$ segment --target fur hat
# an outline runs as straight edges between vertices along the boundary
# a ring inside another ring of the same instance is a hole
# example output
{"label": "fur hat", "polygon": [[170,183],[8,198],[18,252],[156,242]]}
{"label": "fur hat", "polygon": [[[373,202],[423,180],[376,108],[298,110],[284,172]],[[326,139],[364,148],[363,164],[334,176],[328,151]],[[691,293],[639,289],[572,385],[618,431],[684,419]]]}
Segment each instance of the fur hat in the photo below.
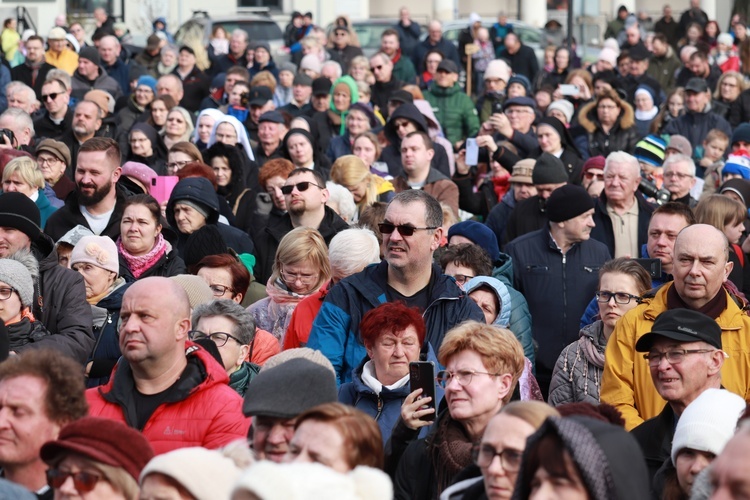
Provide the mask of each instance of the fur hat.
{"label": "fur hat", "polygon": [[93,235],[81,238],[75,246],[72,252],[70,260],[71,266],[80,263],[88,263],[100,268],[113,272],[119,275],[119,258],[116,244],[110,237]]}

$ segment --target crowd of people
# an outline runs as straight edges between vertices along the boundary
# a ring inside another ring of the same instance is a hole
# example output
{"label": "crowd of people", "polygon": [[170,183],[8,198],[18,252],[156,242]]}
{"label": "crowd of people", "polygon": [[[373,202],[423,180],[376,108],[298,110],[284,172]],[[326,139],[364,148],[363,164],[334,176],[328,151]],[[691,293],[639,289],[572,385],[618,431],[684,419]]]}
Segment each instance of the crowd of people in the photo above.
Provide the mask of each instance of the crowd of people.
{"label": "crowd of people", "polygon": [[667,5],[658,22],[620,7],[595,61],[582,61],[571,46],[547,46],[540,62],[502,12],[489,30],[475,13],[454,45],[435,19],[423,31],[404,6],[395,25],[382,31],[379,52],[365,58],[350,20],[339,16],[328,31],[314,24],[312,14],[292,13],[281,52],[239,30],[213,25],[209,40],[176,39],[159,17],[143,51],[134,48],[128,28],[97,7],[95,32],[60,15],[46,37],[17,30],[14,18],[4,22],[0,71],[0,498],[161,500],[384,499],[742,499],[750,489],[750,262],[750,47],[745,18],[734,16],[726,33],[693,0],[679,20]]}

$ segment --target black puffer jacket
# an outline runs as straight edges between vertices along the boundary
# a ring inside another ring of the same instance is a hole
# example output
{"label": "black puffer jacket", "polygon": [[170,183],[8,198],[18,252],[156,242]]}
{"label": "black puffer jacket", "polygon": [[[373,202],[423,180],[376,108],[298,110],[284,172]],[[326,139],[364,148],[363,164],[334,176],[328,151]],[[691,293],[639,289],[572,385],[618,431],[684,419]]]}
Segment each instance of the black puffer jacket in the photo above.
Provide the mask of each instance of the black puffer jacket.
{"label": "black puffer jacket", "polygon": [[574,136],[574,141],[584,159],[600,155],[606,157],[613,151],[623,151],[633,154],[639,135],[635,126],[635,120],[633,108],[629,104],[622,102],[622,110],[618,119],[608,133],[603,130],[597,115],[597,100],[581,107],[578,114],[580,127],[577,132],[571,132]]}

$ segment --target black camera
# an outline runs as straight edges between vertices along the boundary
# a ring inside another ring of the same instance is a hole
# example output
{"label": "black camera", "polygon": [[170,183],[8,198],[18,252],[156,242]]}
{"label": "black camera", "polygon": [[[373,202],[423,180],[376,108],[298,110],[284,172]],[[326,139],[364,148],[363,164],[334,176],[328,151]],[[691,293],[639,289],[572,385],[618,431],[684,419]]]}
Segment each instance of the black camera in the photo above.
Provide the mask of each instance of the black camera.
{"label": "black camera", "polygon": [[648,198],[653,198],[657,205],[663,205],[671,200],[671,193],[667,190],[663,188],[659,189],[652,183],[646,179],[641,178],[638,189]]}
{"label": "black camera", "polygon": [[8,138],[8,142],[11,146],[15,147],[16,140],[13,131],[9,129],[0,129],[0,143],[4,143],[5,139],[3,138],[7,137]]}

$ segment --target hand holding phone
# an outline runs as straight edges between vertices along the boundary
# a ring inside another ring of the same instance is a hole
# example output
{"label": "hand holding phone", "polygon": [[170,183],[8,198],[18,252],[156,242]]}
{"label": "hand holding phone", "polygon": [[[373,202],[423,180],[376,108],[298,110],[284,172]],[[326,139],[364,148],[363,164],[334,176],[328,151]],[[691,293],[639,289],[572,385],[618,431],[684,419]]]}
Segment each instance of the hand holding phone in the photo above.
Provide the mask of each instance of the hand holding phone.
{"label": "hand holding phone", "polygon": [[[409,367],[410,379],[410,389],[412,393],[418,389],[421,389],[421,393],[413,399],[414,405],[421,403],[415,410],[420,412],[417,419],[413,419],[415,411],[412,411],[409,420],[419,420],[423,422],[432,422],[435,418],[435,395],[436,391],[435,370],[434,362],[428,361],[416,361],[410,363]],[[425,413],[423,412],[429,409],[433,411]],[[406,406],[406,399],[403,405]],[[404,408],[402,405],[402,412]]]}
{"label": "hand holding phone", "polygon": [[466,154],[465,163],[470,166],[476,166],[478,163],[478,159],[479,149],[476,138],[466,138]]}

